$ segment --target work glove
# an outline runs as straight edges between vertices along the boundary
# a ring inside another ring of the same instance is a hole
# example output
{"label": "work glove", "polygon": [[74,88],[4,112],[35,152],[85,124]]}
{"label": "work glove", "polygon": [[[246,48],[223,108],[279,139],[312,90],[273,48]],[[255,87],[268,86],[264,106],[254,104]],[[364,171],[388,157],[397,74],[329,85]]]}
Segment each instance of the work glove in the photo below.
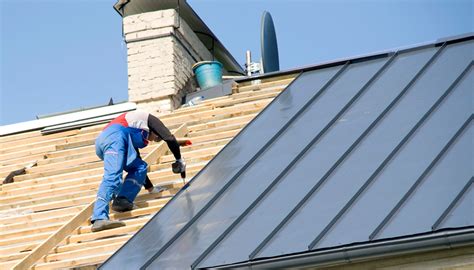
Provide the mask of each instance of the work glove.
{"label": "work glove", "polygon": [[180,159],[176,160],[172,165],[172,169],[173,173],[178,174],[185,172],[186,168],[186,164],[183,158]]}

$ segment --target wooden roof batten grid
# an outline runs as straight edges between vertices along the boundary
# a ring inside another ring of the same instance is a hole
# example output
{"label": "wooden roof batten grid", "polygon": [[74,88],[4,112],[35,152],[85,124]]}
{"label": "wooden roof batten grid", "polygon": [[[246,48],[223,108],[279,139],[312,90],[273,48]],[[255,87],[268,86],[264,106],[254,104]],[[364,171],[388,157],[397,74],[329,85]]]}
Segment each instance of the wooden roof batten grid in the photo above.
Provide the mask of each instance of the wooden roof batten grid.
{"label": "wooden roof batten grid", "polygon": [[[102,175],[102,163],[95,155],[93,144],[96,137],[104,124],[42,136],[39,131],[28,132],[0,138],[0,173],[13,166],[36,161],[38,165],[26,170],[26,174],[14,177],[15,183],[0,186],[0,257],[0,268],[9,269],[25,261],[35,269],[68,268],[100,264],[124,243],[156,213],[183,186],[169,168],[174,159],[166,147],[158,156],[154,157],[155,163],[150,163],[149,175],[153,183],[163,185],[169,188],[165,193],[156,195],[141,191],[135,202],[139,208],[123,213],[111,213],[111,218],[123,220],[128,226],[96,233],[90,231],[89,213],[80,215],[95,198]],[[182,153],[187,162],[188,177],[193,177],[250,121],[286,87],[294,78],[285,76],[283,79],[277,78],[254,85],[249,82],[241,83],[232,95],[207,100],[195,106],[179,109],[169,114],[159,115],[160,119],[173,131],[185,123],[188,129],[187,138],[192,140],[193,145],[182,148]],[[67,232],[50,247],[44,243],[64,227],[77,216],[81,216]],[[153,144],[143,150],[143,155],[147,155],[158,144]]]}

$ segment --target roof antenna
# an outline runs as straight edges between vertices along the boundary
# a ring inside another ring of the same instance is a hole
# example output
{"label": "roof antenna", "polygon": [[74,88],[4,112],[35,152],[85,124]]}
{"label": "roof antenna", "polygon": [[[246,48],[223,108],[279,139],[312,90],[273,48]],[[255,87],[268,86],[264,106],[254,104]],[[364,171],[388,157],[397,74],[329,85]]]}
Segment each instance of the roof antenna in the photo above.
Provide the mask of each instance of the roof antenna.
{"label": "roof antenna", "polygon": [[114,105],[113,98],[111,97],[109,101],[108,106]]}
{"label": "roof antenna", "polygon": [[261,67],[260,63],[258,63],[252,62],[251,56],[251,52],[252,51],[248,50],[246,52],[246,62],[245,66],[246,68],[246,72],[247,76],[251,76],[256,73],[259,73],[261,69]]}
{"label": "roof antenna", "polygon": [[279,59],[278,48],[275,29],[272,17],[270,13],[264,10],[262,17],[261,24],[261,39],[262,73],[278,71],[280,70],[279,63]]}

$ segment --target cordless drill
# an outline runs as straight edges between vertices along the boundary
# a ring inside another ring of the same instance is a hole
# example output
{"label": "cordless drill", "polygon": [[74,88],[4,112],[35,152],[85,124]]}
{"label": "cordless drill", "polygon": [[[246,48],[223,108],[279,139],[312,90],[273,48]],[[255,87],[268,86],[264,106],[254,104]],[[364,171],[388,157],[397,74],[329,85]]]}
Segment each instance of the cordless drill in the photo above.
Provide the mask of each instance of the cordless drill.
{"label": "cordless drill", "polygon": [[182,172],[181,173],[181,177],[183,181],[183,186],[185,184],[186,172],[184,171]]}
{"label": "cordless drill", "polygon": [[184,161],[184,160],[181,159],[176,161],[172,164],[172,171],[177,174],[180,173],[181,177],[183,181],[183,185],[185,183],[186,171],[186,165]]}

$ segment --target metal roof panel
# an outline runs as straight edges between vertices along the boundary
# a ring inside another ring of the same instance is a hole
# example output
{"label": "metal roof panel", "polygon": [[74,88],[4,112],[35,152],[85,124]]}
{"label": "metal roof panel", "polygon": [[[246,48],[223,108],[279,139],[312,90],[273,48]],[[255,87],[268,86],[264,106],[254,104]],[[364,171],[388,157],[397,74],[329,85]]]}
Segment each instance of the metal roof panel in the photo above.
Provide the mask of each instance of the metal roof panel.
{"label": "metal roof panel", "polygon": [[[436,220],[472,176],[472,162],[473,158],[472,147],[472,112],[470,105],[473,99],[465,97],[472,97],[473,75],[471,66],[469,74],[465,75],[463,81],[454,88],[452,93],[421,129],[412,142],[412,153],[413,163],[426,159],[427,163],[423,164],[422,171],[418,170],[418,175],[413,178],[417,180],[405,194],[401,196],[396,214],[385,227],[378,238],[387,238],[391,235],[397,236],[412,233],[417,233],[429,231]],[[410,154],[410,149],[405,149],[404,153]],[[406,158],[403,163],[410,162]],[[416,155],[420,158],[415,161]]]}
{"label": "metal roof panel", "polygon": [[127,268],[168,268],[207,267],[323,249],[328,250],[343,246],[369,243],[373,241],[431,233],[443,228],[458,228],[474,226],[472,214],[472,111],[472,63],[474,44],[472,37],[371,57],[349,60],[336,66],[328,66],[305,71],[235,138],[133,238],[103,265],[102,269]]}
{"label": "metal roof panel", "polygon": [[[388,187],[390,191],[382,197],[379,192],[372,200],[372,204],[382,204],[391,200],[398,201],[404,193],[401,189],[403,181],[414,181],[409,175],[417,173],[423,164],[421,159],[412,155],[418,153],[417,149],[413,152],[406,152],[406,144],[411,138],[410,133],[415,132],[417,126],[439,97],[443,95],[450,85],[469,63],[469,59],[460,60],[463,50],[458,50],[458,46],[462,48],[470,48],[465,44],[449,46],[436,57],[399,102],[384,118],[369,135],[365,140],[337,170],[328,180],[321,178],[324,184],[317,188],[305,204],[279,232],[262,252],[261,257],[275,256],[288,253],[287,243],[299,243],[301,249],[303,245],[307,247],[312,244],[311,238],[324,237],[332,230],[332,221],[339,222],[340,218],[344,218],[345,212],[341,212],[346,207],[353,207],[351,202],[352,198],[359,199],[356,195],[360,191],[359,198],[367,189],[371,190],[373,184],[382,181],[382,187]],[[313,223],[313,233],[309,230],[299,230],[303,224],[310,224]],[[373,218],[373,212],[367,211],[364,216],[356,218]],[[359,179],[355,177],[354,171],[364,172]],[[450,61],[454,56],[459,56],[455,65]],[[393,160],[401,155],[401,162],[397,163]],[[398,185],[393,185],[394,177],[398,179]],[[378,155],[372,162],[368,162],[373,155]],[[437,76],[444,78],[444,80],[432,80]],[[445,63],[446,65],[437,65],[437,63]],[[445,67],[450,67],[449,73]],[[340,212],[342,217],[336,217]]]}
{"label": "metal roof panel", "polygon": [[[331,129],[331,136],[327,136],[314,146],[306,156],[293,168],[287,174],[272,191],[252,212],[219,246],[203,263],[203,265],[214,265],[225,264],[226,254],[230,254],[231,259],[235,257],[241,260],[247,257],[259,243],[263,241],[268,232],[274,229],[285,216],[290,211],[321,176],[313,172],[327,170],[334,164],[333,160],[328,159],[326,155],[319,154],[334,151],[334,147],[340,139],[346,138],[346,143],[353,143],[388,105],[421,67],[434,53],[435,48],[430,48],[420,52],[415,52],[398,56],[373,83],[353,106],[343,115],[338,119],[337,124]],[[247,237],[247,232],[254,229],[260,233],[252,237]],[[340,145],[344,151],[350,146]],[[359,170],[350,172],[357,175]],[[240,249],[235,249],[236,245]]]}
{"label": "metal roof panel", "polygon": [[[179,239],[193,239],[193,242],[178,240],[160,256],[166,261],[171,258],[175,258],[173,265],[179,268],[188,266],[193,263],[193,259],[200,255],[218,236],[222,234],[228,225],[244,211],[246,207],[260,195],[272,180],[276,178],[281,172],[308,144],[316,134],[324,134],[323,130],[328,123],[335,120],[334,116],[338,114],[341,107],[350,102],[351,98],[360,90],[370,77],[360,76],[362,74],[375,74],[388,59],[377,59],[372,61],[354,64],[342,73],[338,77],[319,98],[314,100],[311,105],[296,118],[287,129],[281,132],[276,140],[250,165],[226,191],[225,196],[221,197],[192,225],[199,230],[187,230]],[[176,251],[184,249],[188,246],[193,246],[193,250],[188,250],[184,256],[175,257]],[[156,260],[149,266],[153,268],[167,267],[161,260]],[[249,231],[247,237],[254,237],[261,232],[255,231]],[[332,91],[338,86],[344,91]],[[218,224],[208,229],[206,224]],[[219,223],[219,220],[225,220],[225,223]],[[314,77],[318,72],[313,72]],[[188,256],[191,260],[187,260]]]}
{"label": "metal roof panel", "polygon": [[[446,106],[435,113],[409,143],[404,147],[403,152],[409,155],[400,155],[387,166],[386,170],[352,206],[350,211],[338,222],[327,236],[320,242],[319,247],[334,246],[352,242],[361,242],[369,240],[369,236],[397,204],[413,183],[422,175],[422,171],[418,170],[409,178],[408,165],[402,163],[411,163],[418,167],[424,159],[431,162],[444,146],[469,117],[471,110],[464,99],[466,92],[459,91],[454,93],[446,102]],[[419,218],[411,217],[414,223],[411,227],[411,233],[415,234],[415,228],[421,228],[423,223],[428,221],[422,220],[423,213],[419,213]],[[447,207],[430,201],[425,202],[433,205],[433,209],[443,210]],[[418,205],[410,205],[410,209],[416,211],[422,211],[423,204]],[[460,104],[464,104],[457,113],[451,113],[456,111],[454,107]],[[422,191],[431,194],[434,190],[430,188]],[[464,164],[458,165],[465,170]],[[459,179],[463,182],[467,179]],[[451,198],[445,194],[448,200]],[[399,163],[399,167],[394,163]],[[423,230],[427,230],[426,225]],[[400,233],[396,236],[404,235]],[[454,168],[450,165],[449,169]],[[348,231],[352,233],[344,233]]]}

